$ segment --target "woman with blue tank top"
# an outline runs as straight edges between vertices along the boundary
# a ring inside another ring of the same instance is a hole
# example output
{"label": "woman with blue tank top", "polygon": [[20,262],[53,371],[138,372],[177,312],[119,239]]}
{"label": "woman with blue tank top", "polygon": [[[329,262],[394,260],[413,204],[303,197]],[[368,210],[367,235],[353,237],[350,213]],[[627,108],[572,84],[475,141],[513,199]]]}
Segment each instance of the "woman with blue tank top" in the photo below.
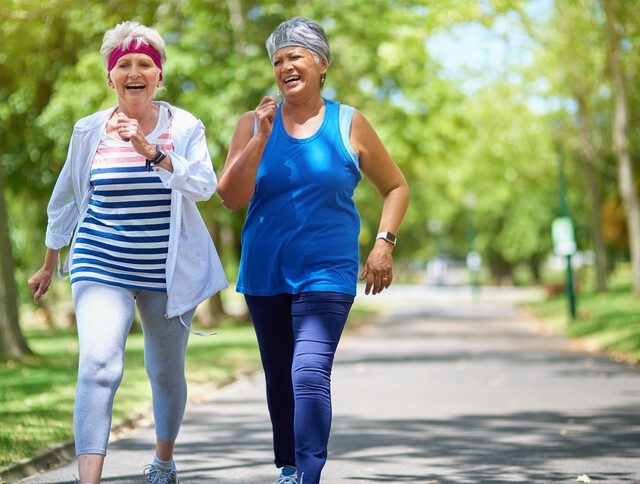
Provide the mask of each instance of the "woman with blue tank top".
{"label": "woman with blue tank top", "polygon": [[265,97],[256,109],[243,115],[237,125],[217,188],[224,205],[233,210],[249,205],[242,236],[242,252],[236,289],[245,296],[257,335],[267,386],[267,400],[272,424],[275,465],[282,469],[276,483],[318,483],[326,458],[331,419],[330,379],[334,355],[356,292],[359,258],[358,252],[359,218],[352,196],[363,172],[372,181],[384,199],[379,233],[359,278],[366,281],[365,293],[378,294],[392,283],[392,251],[396,241],[395,236],[408,206],[408,186],[401,172],[364,116],[352,107],[322,97],[321,92],[330,60],[330,49],[324,30],[315,21],[298,17],[279,24],[266,43],[276,82],[284,100],[279,103],[271,97]]}

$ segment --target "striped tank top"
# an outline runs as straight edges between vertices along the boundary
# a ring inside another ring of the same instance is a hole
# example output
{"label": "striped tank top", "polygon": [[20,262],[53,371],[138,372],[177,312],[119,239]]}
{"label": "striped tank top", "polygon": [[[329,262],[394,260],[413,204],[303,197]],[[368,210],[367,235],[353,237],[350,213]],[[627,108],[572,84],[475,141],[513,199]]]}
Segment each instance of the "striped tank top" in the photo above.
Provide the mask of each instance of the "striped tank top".
{"label": "striped tank top", "polygon": [[[93,189],[88,209],[77,231],[70,273],[71,282],[90,281],[129,288],[165,292],[166,288],[165,270],[168,247],[171,197],[171,190],[164,187],[155,170],[145,171],[145,157],[137,153],[130,142],[125,142],[109,136],[105,130],[92,163],[90,179]],[[170,114],[167,108],[161,106],[157,126],[147,139],[152,144],[160,144],[167,149],[173,149],[170,133],[171,125]]]}

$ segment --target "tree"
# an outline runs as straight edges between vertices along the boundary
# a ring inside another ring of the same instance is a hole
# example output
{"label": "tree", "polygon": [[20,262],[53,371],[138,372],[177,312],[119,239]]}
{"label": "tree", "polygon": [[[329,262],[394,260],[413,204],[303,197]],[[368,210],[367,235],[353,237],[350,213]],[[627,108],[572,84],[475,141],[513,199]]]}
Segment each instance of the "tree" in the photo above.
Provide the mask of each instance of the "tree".
{"label": "tree", "polygon": [[[98,46],[104,31],[127,17],[157,27],[166,39],[168,55],[165,71],[166,88],[158,96],[194,113],[207,126],[207,139],[216,170],[220,171],[237,118],[276,90],[263,42],[278,22],[297,14],[317,19],[326,28],[334,56],[323,95],[355,106],[368,118],[409,180],[413,200],[401,230],[401,239],[394,256],[398,262],[428,259],[437,248],[428,230],[428,220],[439,220],[446,228],[443,237],[447,249],[459,257],[468,251],[464,220],[473,219],[478,230],[476,247],[497,273],[509,274],[516,265],[527,264],[534,273],[550,248],[549,223],[554,214],[556,172],[548,132],[548,115],[530,111],[526,102],[536,78],[513,83],[506,72],[523,73],[516,64],[505,66],[503,77],[488,72],[480,88],[470,91],[460,82],[444,74],[424,41],[434,34],[460,26],[492,29],[493,23],[512,19],[514,11],[522,13],[528,3],[521,0],[501,0],[492,2],[352,0],[337,3],[314,0],[283,2],[276,0],[203,0],[131,2],[88,0],[82,4],[68,0],[10,0],[10,6],[0,10],[5,40],[0,73],[0,121],[0,170],[6,178],[13,246],[19,272],[33,271],[41,256],[46,202],[65,155],[74,120],[114,103],[114,93],[107,88]],[[602,33],[592,1],[572,0],[568,13],[580,21],[577,35],[557,27],[557,43],[540,44],[546,51],[558,46],[545,61],[545,77],[552,80],[549,96],[578,99],[580,92],[571,91],[577,77],[583,76],[585,107],[578,119],[584,126],[585,164],[601,166],[609,153],[602,132],[608,118],[597,74],[588,75],[590,62],[600,68],[604,49],[592,49],[593,58],[580,55],[579,62],[570,62],[578,37],[588,35],[590,49]],[[215,240],[230,280],[235,279],[244,211],[229,213],[215,197],[199,207]],[[381,203],[373,185],[363,180],[355,196],[362,217],[360,244],[363,255],[369,250],[377,228]],[[578,220],[578,235],[584,239],[593,219],[584,208],[584,191],[573,189],[569,195]],[[577,153],[577,129],[570,138],[566,152]],[[477,198],[472,213],[465,207],[464,198],[471,193]],[[218,299],[210,301],[213,315],[223,310]],[[566,70],[570,63],[577,65],[574,75]],[[580,174],[571,166],[572,182]],[[468,76],[481,77],[484,72],[470,72]],[[597,198],[590,211],[597,212]],[[618,196],[615,187],[609,198]]]}
{"label": "tree", "polygon": [[614,109],[613,140],[617,158],[620,193],[625,206],[626,219],[629,232],[629,242],[632,270],[634,292],[640,295],[640,198],[634,184],[634,177],[630,150],[629,129],[629,110],[627,89],[621,56],[620,37],[619,33],[620,25],[617,20],[617,15],[611,0],[603,0],[603,5],[606,17],[606,33],[608,54],[614,97]]}
{"label": "tree", "polygon": [[31,352],[21,332],[19,324],[19,316],[14,275],[14,266],[12,254],[4,192],[4,180],[0,172],[0,246],[4,247],[0,252],[0,359],[12,358],[17,359]]}
{"label": "tree", "polygon": [[602,151],[599,134],[593,121],[597,108],[604,108],[599,104],[604,78],[604,63],[605,57],[604,40],[598,15],[589,0],[573,0],[555,3],[547,21],[536,26],[525,17],[521,18],[529,34],[539,45],[535,62],[528,72],[532,84],[539,83],[541,78],[546,79],[541,95],[551,100],[559,98],[564,101],[564,106],[556,115],[557,119],[567,117],[575,119],[575,132],[564,132],[557,135],[561,148],[568,153],[579,152],[579,167],[584,179],[590,216],[587,222],[591,236],[591,245],[596,256],[596,291],[605,292],[608,268],[606,246],[603,238],[602,209],[602,190],[605,178],[609,175]]}
{"label": "tree", "polygon": [[593,219],[591,226],[591,233],[596,259],[596,292],[605,292],[607,288],[607,277],[608,267],[606,247],[603,233],[602,200],[600,184],[597,176],[598,158],[597,151],[592,140],[594,131],[592,125],[590,111],[587,106],[587,99],[583,92],[576,89],[575,98],[578,103],[577,121],[579,129],[580,151],[582,157],[590,208]]}

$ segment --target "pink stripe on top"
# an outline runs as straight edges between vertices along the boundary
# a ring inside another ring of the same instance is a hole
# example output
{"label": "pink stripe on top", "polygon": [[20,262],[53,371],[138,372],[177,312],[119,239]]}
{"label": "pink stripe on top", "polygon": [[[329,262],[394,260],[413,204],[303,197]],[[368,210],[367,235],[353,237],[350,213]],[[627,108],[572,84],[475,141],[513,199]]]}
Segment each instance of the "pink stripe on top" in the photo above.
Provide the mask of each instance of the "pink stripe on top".
{"label": "pink stripe on top", "polygon": [[135,148],[132,145],[128,146],[111,146],[109,147],[105,146],[104,147],[102,143],[101,144],[97,151],[97,154],[103,154],[115,152],[135,152]]}
{"label": "pink stripe on top", "polygon": [[[102,166],[112,164],[139,162],[145,162],[145,157],[137,153],[131,142],[125,142],[110,136],[105,131],[92,162],[92,167]],[[166,108],[162,108],[159,115],[158,122],[154,130],[147,137],[147,141],[151,144],[156,144],[160,145],[166,150],[173,150],[170,131],[172,126],[170,120],[171,114]]]}

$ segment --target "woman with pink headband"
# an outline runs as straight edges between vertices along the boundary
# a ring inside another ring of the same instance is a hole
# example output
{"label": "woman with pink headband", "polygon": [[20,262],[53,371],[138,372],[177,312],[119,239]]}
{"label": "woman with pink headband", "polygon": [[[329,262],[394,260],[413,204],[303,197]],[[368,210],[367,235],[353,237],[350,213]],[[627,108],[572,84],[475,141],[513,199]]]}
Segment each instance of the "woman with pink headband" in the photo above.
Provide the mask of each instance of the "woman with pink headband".
{"label": "woman with pink headband", "polygon": [[203,124],[187,111],[153,99],[156,91],[162,84],[162,66],[165,56],[164,42],[156,30],[129,20],[105,33],[101,52],[107,68],[107,83],[117,93],[118,105],[84,118],[76,123],[65,162],[49,202],[45,264],[28,282],[36,303],[48,290],[61,248],[71,243],[68,259],[79,342],[79,369],[74,411],[74,432],[80,484],[99,484],[110,431],[113,400],[122,377],[125,344],[137,306],[143,327],[145,366],[151,383],[156,435],[156,452],[152,463],[143,470],[150,483],[178,483],[172,449],[181,424],[186,401],[184,362],[191,321],[197,304],[228,286],[218,256],[195,202],[206,200],[216,191],[217,180],[209,157]]}

